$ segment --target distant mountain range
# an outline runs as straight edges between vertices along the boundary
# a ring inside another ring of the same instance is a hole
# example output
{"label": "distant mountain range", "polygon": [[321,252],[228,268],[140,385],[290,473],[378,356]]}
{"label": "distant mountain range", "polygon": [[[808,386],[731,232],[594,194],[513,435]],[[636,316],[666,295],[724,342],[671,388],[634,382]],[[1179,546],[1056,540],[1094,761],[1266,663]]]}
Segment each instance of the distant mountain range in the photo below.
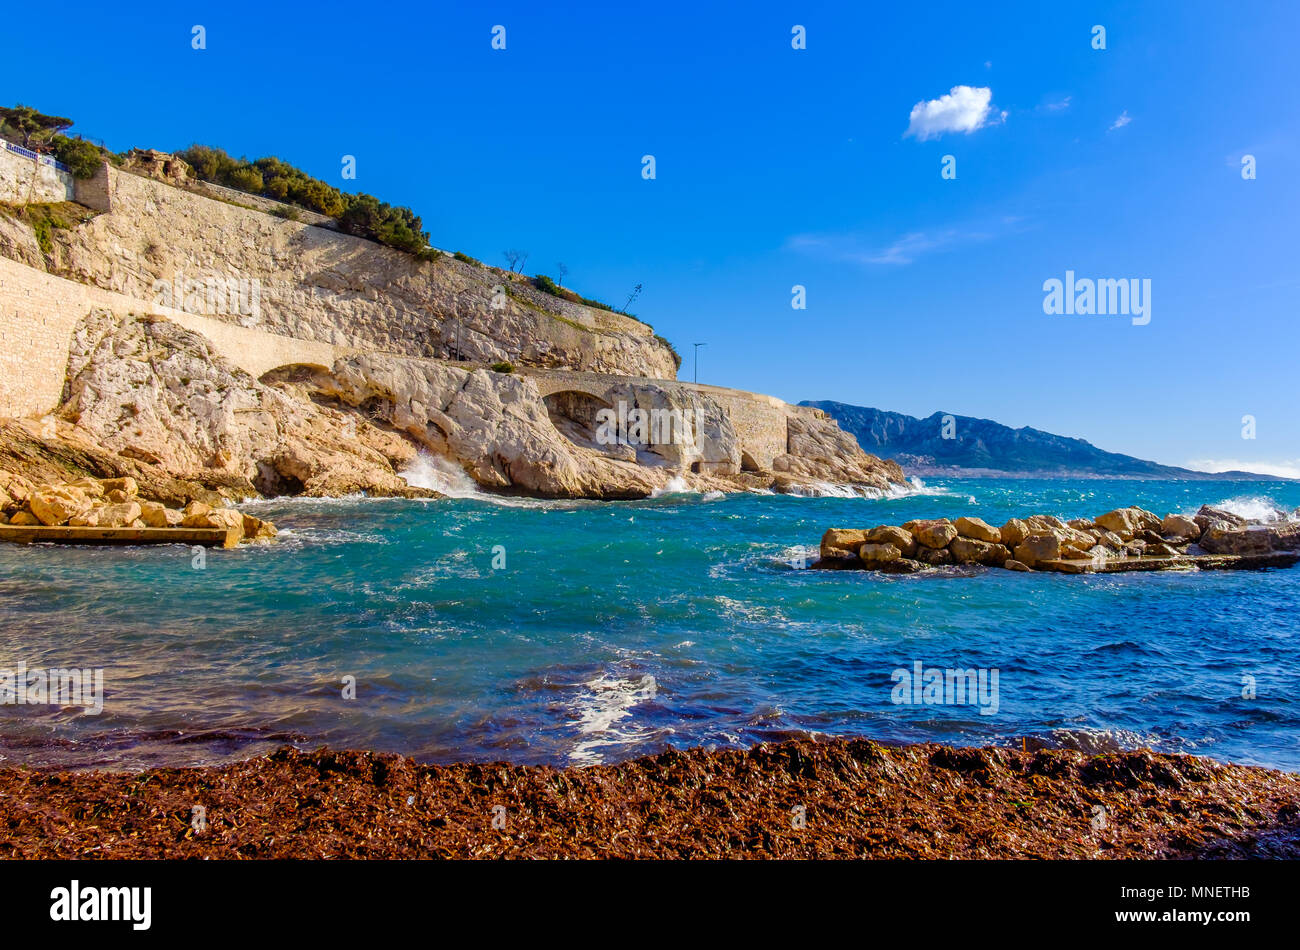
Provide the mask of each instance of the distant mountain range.
{"label": "distant mountain range", "polygon": [[994,421],[937,412],[923,419],[899,413],[829,401],[805,401],[800,404],[822,409],[857,438],[864,451],[899,462],[912,474],[953,474],[990,475],[1114,477],[1205,480],[1243,478],[1278,480],[1273,476],[1242,472],[1205,473],[1158,463],[1100,449],[1088,442],[1026,427],[1014,429]]}

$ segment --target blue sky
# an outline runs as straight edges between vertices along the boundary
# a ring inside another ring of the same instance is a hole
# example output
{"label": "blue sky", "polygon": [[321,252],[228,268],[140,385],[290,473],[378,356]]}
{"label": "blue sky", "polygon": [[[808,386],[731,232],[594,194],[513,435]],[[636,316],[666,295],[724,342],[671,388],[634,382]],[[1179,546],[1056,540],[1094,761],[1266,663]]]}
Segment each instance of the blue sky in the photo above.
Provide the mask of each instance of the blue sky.
{"label": "blue sky", "polygon": [[[308,5],[171,4],[146,10],[62,3],[59,16],[90,31],[86,42],[50,41],[50,10],[16,3],[7,10],[0,99],[74,117],[77,130],[116,149],[216,144],[239,156],[277,155],[319,176],[416,209],[436,245],[500,264],[505,247],[526,248],[530,274],[568,264],[568,286],[620,306],[638,282],[644,284],[633,311],[678,345],[690,378],[692,342],[702,341],[700,380],[798,399],[832,399],[923,415],[942,410],[1086,438],[1102,447],[1174,464],[1215,461],[1300,472],[1295,360],[1300,279],[1300,117],[1295,106],[1300,4],[1256,2],[901,4],[748,3],[405,5],[318,2]],[[1136,327],[1127,316],[1045,315],[1043,283],[1070,270],[1080,277],[1150,279],[1151,323]],[[939,100],[959,85],[989,92],[986,112],[975,92],[942,134],[943,116],[908,133],[914,107]],[[357,181],[340,181],[342,155],[357,156]],[[807,287],[807,310],[791,309],[793,285]],[[207,50],[191,49],[192,25],[206,27]],[[1242,155],[1256,156],[1257,179],[1242,179]],[[656,180],[641,178],[643,154],[656,156]],[[806,27],[807,49],[791,49],[793,25]],[[506,26],[506,50],[490,48],[495,24]],[[1256,439],[1242,439],[1242,416],[1256,417]],[[956,158],[956,179],[941,178],[943,155]],[[1095,24],[1106,27],[1106,50],[1092,49]]]}

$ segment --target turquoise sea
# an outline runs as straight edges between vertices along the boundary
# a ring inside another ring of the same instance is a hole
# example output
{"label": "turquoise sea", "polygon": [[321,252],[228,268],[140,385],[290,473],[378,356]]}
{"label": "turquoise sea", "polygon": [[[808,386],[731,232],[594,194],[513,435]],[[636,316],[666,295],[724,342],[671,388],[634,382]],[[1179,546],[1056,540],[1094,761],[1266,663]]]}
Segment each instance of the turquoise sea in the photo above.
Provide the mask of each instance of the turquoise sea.
{"label": "turquoise sea", "polygon": [[[978,569],[895,576],[801,570],[827,527],[900,523],[915,517],[977,515],[992,523],[1037,512],[1076,518],[1134,502],[1162,514],[1221,503],[1250,514],[1300,506],[1300,484],[1273,482],[1163,482],[938,479],[901,498],[883,499],[671,494],[639,502],[599,503],[465,497],[429,501],[284,499],[245,506],[281,526],[279,544],[209,552],[198,566],[186,546],[116,549],[0,546],[0,669],[103,668],[103,712],[46,705],[0,706],[0,762],[10,765],[127,768],[221,762],[286,743],[389,750],[431,761],[504,760],[561,765],[614,761],[671,747],[744,745],[802,735],[862,735],[883,740],[984,744],[1033,737],[1051,744],[1100,749],[1141,746],[1300,771],[1300,570],[1065,577]],[[896,703],[894,671],[927,668],[998,670],[996,712],[973,705]],[[344,698],[345,677],[355,677],[355,698]]]}

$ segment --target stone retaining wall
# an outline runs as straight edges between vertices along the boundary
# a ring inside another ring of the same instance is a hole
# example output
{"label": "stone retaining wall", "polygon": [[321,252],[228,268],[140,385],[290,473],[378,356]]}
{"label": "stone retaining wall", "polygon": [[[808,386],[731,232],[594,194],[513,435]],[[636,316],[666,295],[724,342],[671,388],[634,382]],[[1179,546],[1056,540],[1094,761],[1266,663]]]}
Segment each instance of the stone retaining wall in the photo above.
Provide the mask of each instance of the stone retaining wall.
{"label": "stone retaining wall", "polygon": [[74,201],[76,193],[76,181],[69,172],[15,153],[0,145],[0,202],[11,204],[46,203]]}
{"label": "stone retaining wall", "polygon": [[67,280],[0,257],[0,417],[41,415],[57,407],[62,396],[72,333],[78,321],[93,309],[102,308],[118,313],[151,313],[165,316],[207,338],[217,353],[256,377],[280,366],[299,363],[330,367],[336,358],[356,352],[350,348],[286,337],[208,317],[160,306],[125,295]]}

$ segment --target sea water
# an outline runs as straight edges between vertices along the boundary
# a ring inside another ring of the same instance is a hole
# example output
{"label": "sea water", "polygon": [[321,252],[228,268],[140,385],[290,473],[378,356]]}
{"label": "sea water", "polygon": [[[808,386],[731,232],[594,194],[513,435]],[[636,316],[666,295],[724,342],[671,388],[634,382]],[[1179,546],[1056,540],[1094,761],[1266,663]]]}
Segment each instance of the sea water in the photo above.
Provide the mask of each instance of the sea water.
{"label": "sea water", "polygon": [[[434,762],[499,760],[564,765],[612,762],[673,747],[746,745],[798,736],[864,736],[889,742],[1042,743],[1095,750],[1143,747],[1300,771],[1300,569],[1074,576],[963,568],[905,576],[807,570],[824,529],[973,514],[997,526],[1010,517],[1044,512],[1068,519],[1134,503],[1158,512],[1192,512],[1203,502],[1270,518],[1300,506],[1300,483],[943,479],[889,499],[664,493],[645,501],[611,503],[490,498],[434,469],[422,474],[458,496],[435,500],[283,499],[245,506],[281,527],[279,543],[194,554],[188,547],[90,548],[0,545],[0,669],[103,669],[103,710],[45,704],[0,705],[0,763],[40,767],[121,769],[223,762],[285,744],[390,750]],[[900,701],[899,672],[921,669],[996,671],[996,704]]]}

